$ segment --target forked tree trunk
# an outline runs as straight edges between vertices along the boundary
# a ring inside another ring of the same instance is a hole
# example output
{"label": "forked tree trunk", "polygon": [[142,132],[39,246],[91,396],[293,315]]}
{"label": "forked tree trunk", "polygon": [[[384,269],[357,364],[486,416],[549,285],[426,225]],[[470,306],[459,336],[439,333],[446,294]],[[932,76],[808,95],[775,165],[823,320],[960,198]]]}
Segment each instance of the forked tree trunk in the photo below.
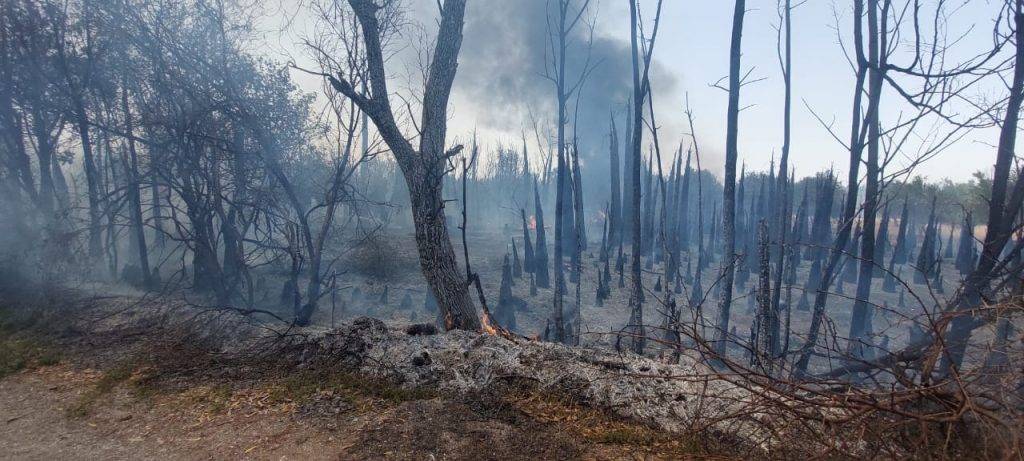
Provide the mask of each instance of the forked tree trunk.
{"label": "forked tree trunk", "polygon": [[880,18],[878,0],[868,0],[867,5],[867,60],[868,64],[867,105],[867,153],[866,172],[864,180],[863,230],[860,241],[860,265],[857,280],[857,293],[853,303],[853,318],[850,323],[850,352],[859,358],[865,354],[862,348],[870,340],[867,336],[871,330],[871,320],[873,309],[868,300],[871,293],[871,281],[874,270],[874,229],[879,207],[879,154],[882,132],[879,116],[882,94],[882,81],[884,77],[885,53],[888,49],[886,37],[888,33],[885,13]]}
{"label": "forked tree trunk", "polygon": [[441,6],[438,33],[424,88],[420,124],[419,148],[415,149],[399,128],[390,104],[381,38],[382,31],[377,13],[381,6],[370,0],[348,0],[359,22],[366,54],[369,94],[359,92],[348,82],[334,76],[325,75],[335,89],[353,101],[373,122],[394,156],[408,186],[421,269],[441,310],[447,329],[479,330],[480,326],[475,307],[469,295],[467,280],[460,274],[445,219],[442,189],[446,160],[459,150],[446,151],[445,143],[448,101],[457,68],[457,59],[461,44],[466,0],[445,0]]}
{"label": "forked tree trunk", "polygon": [[875,232],[878,200],[879,196],[879,155],[881,130],[879,119],[880,99],[882,86],[884,58],[881,54],[887,52],[886,29],[886,17],[879,17],[877,0],[868,0],[869,64],[868,108],[865,122],[868,130],[865,187],[865,197],[863,205],[863,227],[861,243],[859,272],[849,336],[851,352],[855,357],[862,357],[865,352],[862,348],[870,341],[871,324],[874,308],[869,303],[873,274],[875,270]]}

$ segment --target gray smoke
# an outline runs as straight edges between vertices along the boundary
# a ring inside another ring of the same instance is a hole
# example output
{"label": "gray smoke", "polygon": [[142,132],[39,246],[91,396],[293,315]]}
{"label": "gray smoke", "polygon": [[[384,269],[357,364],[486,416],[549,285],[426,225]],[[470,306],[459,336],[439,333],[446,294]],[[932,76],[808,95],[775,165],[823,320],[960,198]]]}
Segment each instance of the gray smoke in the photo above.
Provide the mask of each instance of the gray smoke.
{"label": "gray smoke", "polygon": [[[529,110],[533,111],[540,123],[553,126],[557,111],[554,84],[545,77],[545,59],[550,60],[550,47],[548,43],[547,4],[546,0],[477,0],[468,5],[459,73],[455,91],[472,104],[479,126],[516,133],[523,129],[530,131]],[[606,161],[585,162],[589,159],[606,159],[609,111],[615,110],[621,131],[624,120],[624,109],[632,90],[630,43],[600,30],[595,30],[589,61],[596,66],[581,90],[578,125],[582,160],[592,167],[606,168]],[[587,58],[586,44],[589,30],[581,23],[570,36],[566,75],[569,80],[577,77]],[[659,95],[671,94],[677,90],[677,77],[669,73],[655,61],[651,74]],[[570,135],[575,106],[568,109]],[[551,14],[554,20],[555,7],[552,1]]]}

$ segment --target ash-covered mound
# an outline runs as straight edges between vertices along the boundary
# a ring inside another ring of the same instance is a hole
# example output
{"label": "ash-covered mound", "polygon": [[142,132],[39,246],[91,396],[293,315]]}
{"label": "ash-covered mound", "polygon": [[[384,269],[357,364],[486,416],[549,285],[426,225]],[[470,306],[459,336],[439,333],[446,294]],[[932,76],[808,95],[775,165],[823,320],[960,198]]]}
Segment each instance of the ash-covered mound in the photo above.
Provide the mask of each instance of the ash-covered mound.
{"label": "ash-covered mound", "polygon": [[[684,354],[676,365],[633,354],[525,340],[511,340],[497,336],[457,330],[441,334],[427,334],[414,328],[392,328],[373,318],[359,318],[350,324],[331,330],[304,344],[300,358],[304,367],[344,366],[375,377],[384,378],[405,386],[431,386],[443,391],[466,393],[483,390],[502,381],[531,381],[540,388],[668,431],[681,432],[710,430],[765,448],[775,444],[791,429],[779,409],[779,395],[750,385],[749,380],[743,385]],[[768,399],[775,399],[773,405],[760,405]]]}

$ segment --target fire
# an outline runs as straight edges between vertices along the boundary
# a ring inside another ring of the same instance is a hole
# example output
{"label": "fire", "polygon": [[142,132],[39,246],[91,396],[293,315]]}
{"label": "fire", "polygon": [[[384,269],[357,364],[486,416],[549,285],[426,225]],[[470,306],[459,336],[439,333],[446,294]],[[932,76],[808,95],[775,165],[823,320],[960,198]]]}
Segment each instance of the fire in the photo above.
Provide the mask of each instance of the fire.
{"label": "fire", "polygon": [[531,215],[529,219],[528,226],[529,230],[536,230],[537,226],[536,218],[535,215]]}
{"label": "fire", "polygon": [[485,305],[481,318],[481,333],[503,337],[510,340],[515,340],[522,337],[506,329],[494,322],[488,310]]}
{"label": "fire", "polygon": [[493,326],[491,322],[490,315],[485,312],[482,316],[481,321],[482,331],[487,334],[498,336],[500,336],[498,329]]}

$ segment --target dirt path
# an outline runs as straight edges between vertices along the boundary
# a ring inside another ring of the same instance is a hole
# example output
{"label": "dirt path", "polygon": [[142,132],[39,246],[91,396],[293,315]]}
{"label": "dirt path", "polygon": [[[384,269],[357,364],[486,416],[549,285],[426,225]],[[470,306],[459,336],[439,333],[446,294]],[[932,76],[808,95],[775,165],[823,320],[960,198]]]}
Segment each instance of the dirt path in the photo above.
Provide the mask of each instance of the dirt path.
{"label": "dirt path", "polygon": [[298,404],[275,397],[273,387],[255,386],[232,390],[200,384],[183,391],[142,393],[127,380],[101,395],[94,394],[105,378],[100,372],[59,365],[25,371],[0,379],[0,458],[26,460],[82,459],[314,459],[502,460],[511,459],[677,459],[677,443],[654,439],[646,429],[608,419],[592,411],[580,411],[531,399],[514,407],[485,398],[452,400],[434,397],[387,403],[366,400],[344,401],[319,393],[312,404]]}
{"label": "dirt path", "polygon": [[205,418],[201,400],[188,396],[162,396],[146,402],[120,391],[99,397],[86,416],[69,415],[79,403],[92,384],[100,378],[98,372],[74,371],[60,365],[20,373],[0,380],[0,413],[4,419],[0,424],[0,452],[4,458],[37,460],[70,459],[223,459],[227,458],[278,459],[337,459],[338,451],[333,454],[323,450],[323,445],[344,442],[341,438],[309,431],[283,412],[228,412]]}

